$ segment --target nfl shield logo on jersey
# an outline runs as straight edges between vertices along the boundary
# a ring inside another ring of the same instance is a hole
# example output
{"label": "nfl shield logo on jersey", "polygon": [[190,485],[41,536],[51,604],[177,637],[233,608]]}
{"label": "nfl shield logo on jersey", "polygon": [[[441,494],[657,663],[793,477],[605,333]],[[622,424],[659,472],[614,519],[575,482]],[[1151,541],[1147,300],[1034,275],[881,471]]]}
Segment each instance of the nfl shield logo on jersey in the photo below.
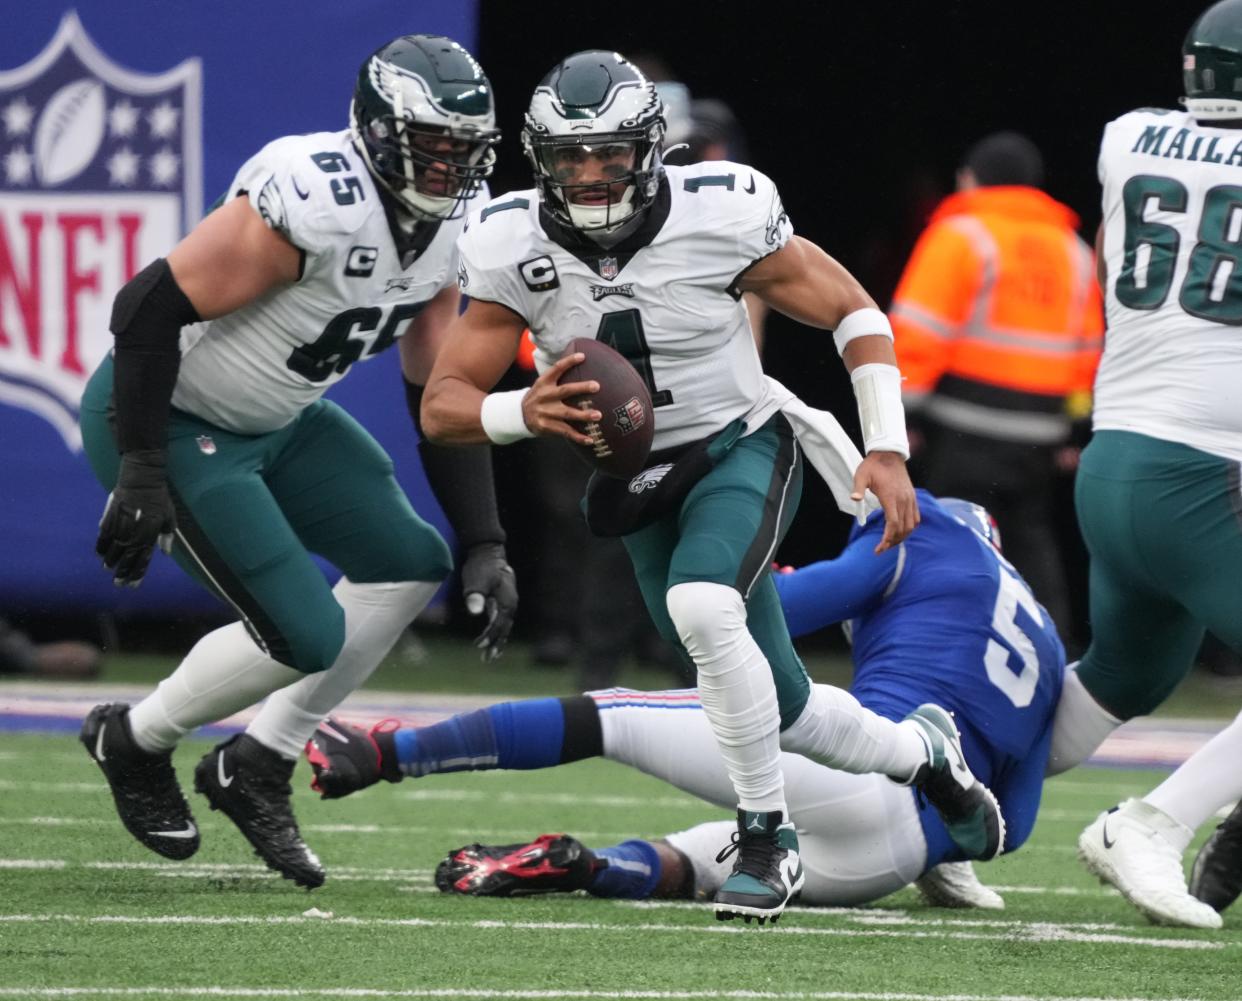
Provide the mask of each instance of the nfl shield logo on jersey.
{"label": "nfl shield logo on jersey", "polygon": [[619,272],[617,258],[613,257],[604,257],[599,259],[599,273],[602,279],[609,281],[614,280]]}
{"label": "nfl shield logo on jersey", "polygon": [[0,118],[5,144],[0,150],[0,401],[35,412],[55,427],[72,450],[81,448],[76,415],[86,379],[112,344],[108,330],[112,299],[121,286],[148,262],[166,253],[201,215],[201,65],[195,58],[156,76],[135,72],[115,64],[92,43],[75,13],[66,13],[48,47],[22,66],[0,71]]}
{"label": "nfl shield logo on jersey", "polygon": [[198,435],[195,439],[201,453],[208,456],[213,455],[217,452],[217,447],[212,436],[208,435]]}

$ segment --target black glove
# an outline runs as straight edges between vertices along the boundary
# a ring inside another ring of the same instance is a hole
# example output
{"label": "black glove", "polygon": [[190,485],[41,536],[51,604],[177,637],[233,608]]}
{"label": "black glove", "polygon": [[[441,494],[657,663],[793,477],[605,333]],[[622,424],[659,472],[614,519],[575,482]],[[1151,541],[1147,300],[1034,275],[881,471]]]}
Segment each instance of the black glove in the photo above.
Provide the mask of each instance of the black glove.
{"label": "black glove", "polygon": [[96,551],[102,558],[104,566],[114,570],[114,585],[137,587],[147,570],[156,544],[167,553],[171,551],[175,521],[175,514],[165,475],[166,456],[162,450],[141,450],[122,454],[117,483],[109,498],[100,522]]}
{"label": "black glove", "polygon": [[475,646],[483,651],[483,661],[492,661],[500,655],[511,631],[518,602],[514,572],[507,562],[503,545],[493,542],[476,544],[467,550],[461,573],[463,592],[468,612],[475,615],[486,613],[486,625],[475,641]]}

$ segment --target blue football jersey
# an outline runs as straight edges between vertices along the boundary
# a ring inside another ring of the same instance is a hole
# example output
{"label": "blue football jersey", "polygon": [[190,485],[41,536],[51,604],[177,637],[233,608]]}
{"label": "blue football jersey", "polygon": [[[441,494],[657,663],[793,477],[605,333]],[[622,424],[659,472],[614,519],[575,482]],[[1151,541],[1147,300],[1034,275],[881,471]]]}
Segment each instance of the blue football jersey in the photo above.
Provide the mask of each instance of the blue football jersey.
{"label": "blue football jersey", "polygon": [[[1065,652],[1051,620],[1016,570],[977,532],[944,509],[930,493],[919,490],[921,524],[901,546],[877,556],[873,551],[883,532],[883,513],[875,512],[864,526],[855,526],[842,556],[778,576],[775,581],[794,636],[846,620],[852,636],[855,673],[851,691],[863,705],[886,718],[899,719],[923,702],[934,702],[954,713],[970,768],[998,797],[1007,823],[1006,851],[1024,842],[1034,822],[1051,735],[1051,723],[1062,685]],[[922,811],[929,845],[929,866],[958,857],[933,810]]]}

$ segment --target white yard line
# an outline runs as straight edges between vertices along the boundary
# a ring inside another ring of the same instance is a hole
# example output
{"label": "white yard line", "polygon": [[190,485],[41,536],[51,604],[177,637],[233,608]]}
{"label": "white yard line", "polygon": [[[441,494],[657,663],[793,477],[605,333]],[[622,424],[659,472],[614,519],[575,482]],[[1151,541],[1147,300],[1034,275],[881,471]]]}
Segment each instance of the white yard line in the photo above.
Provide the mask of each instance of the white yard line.
{"label": "white yard line", "polygon": [[[260,863],[145,862],[90,861],[78,863],[63,859],[0,858],[0,870],[59,870],[70,868],[131,872],[143,871],[162,876],[195,878],[240,877],[276,878],[276,874]],[[434,870],[415,868],[381,868],[333,866],[330,872],[331,879],[380,882],[421,881],[429,880]],[[997,893],[1040,896],[1117,896],[1119,892],[1110,887],[1089,887],[1058,885],[1050,886],[989,884]],[[702,905],[689,901],[667,900],[617,900],[618,906],[643,909],[675,909],[698,910]],[[869,913],[886,916],[894,911],[859,908],[804,907],[793,906],[787,911],[826,915],[837,914],[855,917]],[[398,886],[401,890],[421,889],[413,886]]]}
{"label": "white yard line", "polygon": [[[460,838],[464,841],[491,840],[508,842],[530,840],[531,827],[499,829],[429,827],[414,825],[338,824],[303,824],[299,826],[304,833],[328,835],[386,835],[409,836],[432,835],[443,837]],[[89,817],[31,816],[27,817],[0,817],[0,826],[37,827],[114,827],[121,832],[118,820],[108,817]],[[574,835],[584,840],[614,843],[634,838],[651,837],[651,831],[596,831],[575,829]]]}
{"label": "white yard line", "polygon": [[108,785],[103,782],[20,782],[0,779],[0,791],[9,792],[71,793],[92,792],[108,792]]}
{"label": "white yard line", "polygon": [[395,794],[399,798],[413,801],[452,802],[472,802],[534,804],[630,808],[639,807],[664,807],[712,809],[711,805],[702,800],[687,796],[655,796],[581,795],[569,793],[528,793],[441,789],[418,789]]}
{"label": "white yard line", "polygon": [[[169,926],[313,926],[318,923],[370,928],[477,929],[517,931],[610,932],[631,935],[637,932],[672,934],[755,934],[739,922],[723,923],[679,924],[483,920],[469,921],[449,919],[279,916],[127,915],[0,914],[0,924],[39,924]],[[1055,942],[1111,944],[1152,948],[1195,950],[1219,950],[1239,943],[1196,939],[1159,937],[1134,928],[1131,935],[1102,931],[1076,930],[1074,926],[1045,922],[1010,922],[998,931],[952,931],[953,921],[945,921],[926,931],[909,928],[833,928],[784,925],[768,934],[837,938],[878,938],[1051,943]]]}
{"label": "white yard line", "polygon": [[144,987],[0,987],[0,996],[51,998],[72,997],[141,997],[186,996],[226,998],[390,998],[432,999],[477,998],[493,1001],[551,1001],[563,998],[598,999],[602,1001],[705,1001],[735,999],[739,1001],[1199,1001],[1188,997],[1171,998],[1149,997],[1141,999],[1103,996],[1041,996],[1001,994],[924,994],[901,992],[804,991],[786,992],[739,990],[604,990],[589,988],[579,990],[459,988],[394,989],[368,988],[259,988],[208,986],[181,987],[148,986]]}

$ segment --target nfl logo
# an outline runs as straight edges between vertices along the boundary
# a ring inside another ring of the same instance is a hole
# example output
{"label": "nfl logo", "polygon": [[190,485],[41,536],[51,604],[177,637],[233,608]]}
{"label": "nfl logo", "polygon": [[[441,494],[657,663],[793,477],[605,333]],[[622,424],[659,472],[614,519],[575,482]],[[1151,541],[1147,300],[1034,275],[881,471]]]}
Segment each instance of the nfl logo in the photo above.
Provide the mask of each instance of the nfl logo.
{"label": "nfl logo", "polygon": [[77,422],[78,404],[87,378],[111,345],[109,319],[112,297],[144,264],[168,251],[201,214],[201,66],[195,58],[155,76],[117,65],[96,47],[73,12],[68,12],[45,50],[20,67],[0,70],[0,119],[5,143],[0,154],[0,401],[32,411],[55,427],[73,452],[82,448]]}
{"label": "nfl logo", "polygon": [[217,452],[217,446],[212,437],[208,435],[200,435],[196,437],[196,441],[201,453],[208,456],[213,455]]}
{"label": "nfl logo", "polygon": [[616,278],[618,273],[618,263],[616,257],[604,257],[599,259],[599,273],[604,280],[610,281]]}
{"label": "nfl logo", "polygon": [[615,426],[620,430],[623,435],[627,435],[635,431],[645,423],[645,415],[643,407],[637,397],[631,397],[628,401],[614,409]]}

